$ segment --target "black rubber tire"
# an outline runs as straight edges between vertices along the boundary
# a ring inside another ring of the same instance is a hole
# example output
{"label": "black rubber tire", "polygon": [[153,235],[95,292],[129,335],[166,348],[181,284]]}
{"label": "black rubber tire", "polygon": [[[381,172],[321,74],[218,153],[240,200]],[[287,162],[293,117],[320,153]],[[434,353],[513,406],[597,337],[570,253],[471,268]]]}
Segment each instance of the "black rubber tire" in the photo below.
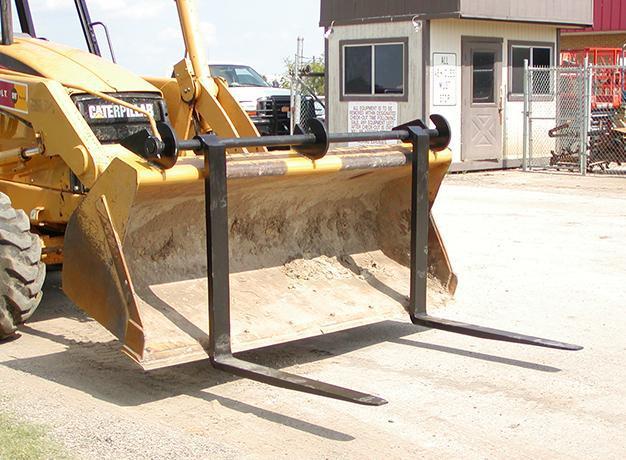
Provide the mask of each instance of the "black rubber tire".
{"label": "black rubber tire", "polygon": [[45,266],[41,260],[41,243],[40,238],[30,231],[30,220],[23,210],[14,209],[8,196],[0,192],[0,340],[11,337],[17,331],[17,326],[30,318],[40,303],[42,296],[42,289],[46,272]]}

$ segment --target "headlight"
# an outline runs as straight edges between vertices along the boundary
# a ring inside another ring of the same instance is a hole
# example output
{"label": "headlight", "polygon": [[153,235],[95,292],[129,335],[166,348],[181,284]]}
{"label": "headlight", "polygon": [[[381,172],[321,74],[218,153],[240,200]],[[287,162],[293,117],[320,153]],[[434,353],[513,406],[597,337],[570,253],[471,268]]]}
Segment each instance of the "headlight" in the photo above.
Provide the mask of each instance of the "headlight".
{"label": "headlight", "polygon": [[262,111],[267,109],[267,104],[270,100],[270,98],[268,97],[260,97],[262,98],[258,98],[257,101],[256,107],[258,111]]}
{"label": "headlight", "polygon": [[271,110],[271,98],[269,97],[262,97],[257,99],[256,109],[257,113],[257,115],[261,117],[266,116],[268,115],[270,110]]}

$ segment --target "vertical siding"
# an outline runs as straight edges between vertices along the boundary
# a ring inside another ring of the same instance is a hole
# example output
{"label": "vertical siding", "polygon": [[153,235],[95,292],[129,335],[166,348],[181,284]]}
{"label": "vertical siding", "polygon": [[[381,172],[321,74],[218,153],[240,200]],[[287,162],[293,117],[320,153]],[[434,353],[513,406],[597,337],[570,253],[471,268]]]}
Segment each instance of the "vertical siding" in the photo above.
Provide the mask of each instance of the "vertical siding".
{"label": "vertical siding", "polygon": [[[461,69],[462,61],[461,36],[467,36],[503,38],[503,44],[502,93],[504,97],[504,112],[503,137],[504,159],[517,159],[522,157],[521,142],[523,119],[522,115],[523,107],[523,102],[508,102],[507,98],[508,88],[508,41],[522,41],[545,42],[553,43],[556,49],[557,30],[555,26],[518,23],[445,19],[431,21],[431,52],[444,52],[457,54],[458,77],[457,82],[457,105],[449,107],[430,107],[431,113],[439,113],[445,116],[451,124],[453,136],[451,146],[455,163],[461,161],[461,132],[463,120],[461,108],[462,101],[461,97],[462,91]],[[430,89],[434,83],[430,77]]]}
{"label": "vertical siding", "polygon": [[626,1],[622,0],[594,0],[593,11],[593,27],[582,29],[565,31],[570,33],[585,32],[607,32],[626,31]]}
{"label": "vertical siding", "polygon": [[403,122],[422,117],[422,34],[416,31],[410,22],[396,22],[392,23],[372,24],[363,24],[351,26],[336,26],[328,44],[328,120],[330,132],[344,132],[348,130],[348,102],[340,102],[340,96],[342,85],[342,77],[340,69],[340,54],[339,43],[343,40],[353,40],[397,38],[407,37],[409,44],[409,76],[407,84],[409,93],[407,102],[398,102],[398,121]]}
{"label": "vertical siding", "polygon": [[626,31],[626,2],[622,0],[594,0],[594,25],[592,30],[597,32],[618,31]]}

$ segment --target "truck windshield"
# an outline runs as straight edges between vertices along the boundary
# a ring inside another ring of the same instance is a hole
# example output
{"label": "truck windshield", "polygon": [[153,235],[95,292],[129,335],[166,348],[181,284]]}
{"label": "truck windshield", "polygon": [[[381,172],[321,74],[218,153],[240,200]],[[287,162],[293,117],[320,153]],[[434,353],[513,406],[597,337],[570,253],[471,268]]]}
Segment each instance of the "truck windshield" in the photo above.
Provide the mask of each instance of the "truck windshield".
{"label": "truck windshield", "polygon": [[270,86],[255,70],[248,66],[238,65],[210,65],[211,76],[224,78],[230,87],[266,87]]}

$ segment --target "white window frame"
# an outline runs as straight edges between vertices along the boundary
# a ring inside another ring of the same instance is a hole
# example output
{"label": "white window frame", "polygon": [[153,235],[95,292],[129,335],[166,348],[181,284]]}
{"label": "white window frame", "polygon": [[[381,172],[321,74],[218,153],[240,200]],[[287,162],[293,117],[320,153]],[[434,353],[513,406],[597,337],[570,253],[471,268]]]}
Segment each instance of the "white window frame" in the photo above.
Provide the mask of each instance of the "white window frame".
{"label": "white window frame", "polygon": [[[523,92],[519,93],[513,92],[513,49],[526,49],[530,50],[529,67],[534,67],[533,58],[533,49],[548,49],[550,53],[550,63],[549,67],[553,67],[555,62],[555,46],[551,43],[518,43],[514,42],[509,45],[508,58],[509,60],[507,70],[509,76],[508,80],[509,84],[509,100],[523,100]],[[550,92],[536,96],[543,97],[551,97],[554,92],[553,88],[551,86]]]}

